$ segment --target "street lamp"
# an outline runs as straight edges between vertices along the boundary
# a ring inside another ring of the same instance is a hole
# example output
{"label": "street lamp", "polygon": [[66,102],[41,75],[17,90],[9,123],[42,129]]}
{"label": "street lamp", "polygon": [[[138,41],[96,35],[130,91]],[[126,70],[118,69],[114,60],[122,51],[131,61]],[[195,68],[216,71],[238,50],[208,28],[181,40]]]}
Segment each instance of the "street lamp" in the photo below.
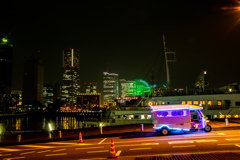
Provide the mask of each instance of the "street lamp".
{"label": "street lamp", "polygon": [[52,138],[51,131],[52,133],[52,128],[51,123],[48,123],[49,131],[49,138]]}
{"label": "street lamp", "polygon": [[99,124],[100,130],[100,134],[102,134],[102,125],[103,125],[101,121]]}

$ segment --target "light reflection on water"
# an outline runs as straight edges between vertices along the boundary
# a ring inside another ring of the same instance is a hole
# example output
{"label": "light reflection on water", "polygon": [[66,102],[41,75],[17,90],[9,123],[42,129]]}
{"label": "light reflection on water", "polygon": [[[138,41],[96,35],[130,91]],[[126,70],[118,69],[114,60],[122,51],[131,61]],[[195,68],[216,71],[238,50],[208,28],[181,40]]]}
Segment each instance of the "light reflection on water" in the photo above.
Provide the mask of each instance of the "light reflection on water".
{"label": "light reflection on water", "polygon": [[0,123],[6,130],[7,131],[14,131],[33,130],[48,130],[49,128],[49,123],[51,124],[52,130],[69,129],[78,129],[85,128],[89,127],[87,125],[83,125],[83,122],[75,117],[67,116],[58,116],[54,117],[35,117],[15,118],[10,118],[0,119]]}

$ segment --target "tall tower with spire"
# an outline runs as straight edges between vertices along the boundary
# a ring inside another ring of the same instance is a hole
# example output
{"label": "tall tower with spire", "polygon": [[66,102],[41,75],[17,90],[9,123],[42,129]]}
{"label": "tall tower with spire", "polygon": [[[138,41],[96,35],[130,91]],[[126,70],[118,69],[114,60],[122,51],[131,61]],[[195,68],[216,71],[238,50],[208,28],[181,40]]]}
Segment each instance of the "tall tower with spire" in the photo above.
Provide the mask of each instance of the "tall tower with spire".
{"label": "tall tower with spire", "polygon": [[79,50],[75,50],[70,48],[70,49],[63,50],[63,76],[62,83],[61,100],[68,104],[72,107],[77,101],[77,95],[80,91],[79,71],[79,56],[80,58]]}

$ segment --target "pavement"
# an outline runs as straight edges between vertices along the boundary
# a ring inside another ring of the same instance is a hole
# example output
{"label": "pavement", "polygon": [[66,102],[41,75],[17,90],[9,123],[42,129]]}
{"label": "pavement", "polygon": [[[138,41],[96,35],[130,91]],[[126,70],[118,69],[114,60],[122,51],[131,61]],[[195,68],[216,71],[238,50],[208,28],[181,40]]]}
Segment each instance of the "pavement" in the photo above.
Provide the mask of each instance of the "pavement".
{"label": "pavement", "polygon": [[[0,136],[0,145],[2,146],[15,145],[35,143],[45,142],[58,141],[70,140],[74,140],[78,141],[79,139],[79,135],[80,131],[84,142],[84,138],[85,139],[97,138],[116,137],[122,136],[141,137],[152,136],[156,134],[153,129],[153,125],[151,124],[144,124],[144,129],[145,130],[141,131],[141,125],[139,124],[134,124],[130,125],[116,126],[111,126],[103,127],[102,129],[102,133],[101,135],[100,128],[88,128],[72,130],[65,130],[48,132],[48,131],[26,132],[13,132],[13,134]],[[240,119],[229,119],[228,126],[226,126],[226,124],[225,119],[220,119],[216,120],[211,120],[208,124],[212,126],[212,130],[214,131],[227,130],[234,130],[239,129],[240,131]],[[61,136],[63,137],[60,137],[60,131],[61,132]]]}

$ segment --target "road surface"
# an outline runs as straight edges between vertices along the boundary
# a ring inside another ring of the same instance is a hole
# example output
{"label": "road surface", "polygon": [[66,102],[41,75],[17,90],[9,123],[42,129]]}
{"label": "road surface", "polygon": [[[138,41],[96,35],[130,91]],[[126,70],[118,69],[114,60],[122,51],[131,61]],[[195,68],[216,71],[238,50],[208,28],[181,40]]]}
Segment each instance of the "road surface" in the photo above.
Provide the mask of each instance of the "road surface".
{"label": "road surface", "polygon": [[110,155],[111,139],[113,139],[115,149],[114,150],[119,159],[155,159],[152,157],[165,157],[165,159],[178,156],[185,157],[182,159],[194,159],[192,155],[200,157],[197,159],[227,159],[231,158],[233,160],[240,159],[240,130],[227,130],[225,131],[213,131],[209,133],[203,132],[191,132],[184,134],[174,134],[167,136],[159,136],[157,135],[149,137],[117,137],[89,139],[85,139],[83,134],[83,139],[84,143],[78,143],[78,140],[64,141],[31,144],[0,147],[0,159],[7,160],[54,160],[52,159],[65,160],[69,159],[74,160],[87,160],[107,159]]}

